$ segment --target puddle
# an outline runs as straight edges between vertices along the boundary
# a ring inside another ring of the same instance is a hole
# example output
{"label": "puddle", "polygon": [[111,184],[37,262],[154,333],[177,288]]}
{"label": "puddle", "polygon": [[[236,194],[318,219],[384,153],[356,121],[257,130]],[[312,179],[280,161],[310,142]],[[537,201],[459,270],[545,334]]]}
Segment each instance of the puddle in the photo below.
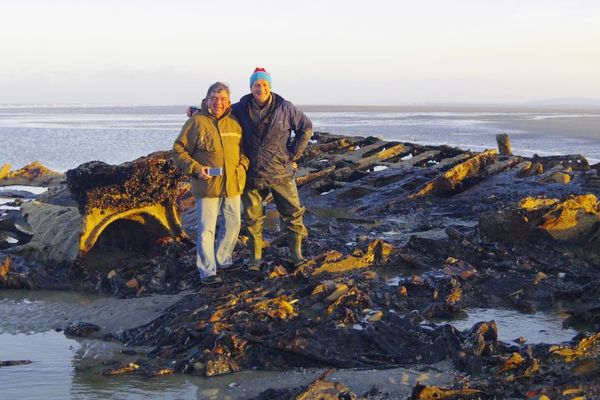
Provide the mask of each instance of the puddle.
{"label": "puddle", "polygon": [[11,185],[9,186],[4,186],[0,187],[0,196],[2,196],[3,192],[22,191],[31,193],[35,195],[38,195],[43,193],[47,191],[47,187],[28,186],[22,185]]}
{"label": "puddle", "polygon": [[[494,320],[497,324],[499,340],[510,342],[522,336],[526,339],[526,343],[548,343],[553,344],[571,340],[573,336],[586,331],[586,326],[576,326],[582,330],[568,329],[562,329],[562,323],[569,316],[559,309],[554,311],[539,311],[533,314],[523,313],[512,309],[498,308],[465,308],[462,315],[452,320],[434,320],[435,324],[451,324],[460,331],[469,329],[477,322]],[[382,270],[380,273],[386,284],[392,286],[397,286],[408,277],[399,275],[393,271]]]}
{"label": "puddle", "polygon": [[[126,377],[113,378],[100,376],[97,372],[102,359],[112,358],[119,349],[119,345],[92,340],[68,339],[62,332],[49,331],[36,333],[0,334],[1,347],[0,352],[0,360],[31,360],[32,364],[7,367],[3,367],[0,376],[0,386],[2,390],[2,398],[11,399],[107,399],[128,399],[195,398],[199,391],[197,387],[187,382],[185,378],[180,376],[165,380],[142,379],[137,377]],[[91,360],[94,360],[96,367],[91,369]]]}
{"label": "puddle", "polygon": [[567,315],[558,311],[539,311],[533,314],[527,314],[521,313],[515,310],[505,309],[470,308],[465,310],[466,314],[464,317],[455,319],[450,321],[435,322],[438,323],[448,323],[460,330],[470,329],[476,322],[493,320],[497,323],[499,340],[509,342],[522,336],[526,339],[526,343],[546,343],[553,344],[571,340],[573,336],[577,335],[579,332],[573,329],[562,329],[562,321],[567,318]]}

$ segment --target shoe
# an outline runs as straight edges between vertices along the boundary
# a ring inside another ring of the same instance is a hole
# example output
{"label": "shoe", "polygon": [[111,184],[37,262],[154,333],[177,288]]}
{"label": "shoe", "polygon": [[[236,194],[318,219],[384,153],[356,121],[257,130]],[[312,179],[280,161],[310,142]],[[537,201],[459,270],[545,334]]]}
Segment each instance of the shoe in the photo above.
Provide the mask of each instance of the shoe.
{"label": "shoe", "polygon": [[222,283],[222,279],[219,277],[215,275],[211,275],[201,279],[201,283],[205,285],[213,285]]}
{"label": "shoe", "polygon": [[251,262],[247,265],[247,270],[253,272],[260,272],[261,268],[261,263]]}

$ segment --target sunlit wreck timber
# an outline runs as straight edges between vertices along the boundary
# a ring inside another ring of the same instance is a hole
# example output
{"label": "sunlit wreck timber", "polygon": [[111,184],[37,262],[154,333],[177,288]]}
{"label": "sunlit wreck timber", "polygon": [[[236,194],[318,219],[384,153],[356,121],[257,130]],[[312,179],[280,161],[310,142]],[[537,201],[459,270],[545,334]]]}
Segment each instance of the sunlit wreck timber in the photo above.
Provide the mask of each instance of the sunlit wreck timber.
{"label": "sunlit wreck timber", "polygon": [[[71,267],[100,267],[104,258],[109,262],[117,257],[124,259],[131,253],[147,253],[162,238],[181,239],[185,237],[175,202],[180,178],[169,159],[168,154],[161,152],[130,162],[115,166],[95,161],[86,163],[66,173],[66,190],[57,189],[40,201],[23,202],[21,212],[26,218],[32,233],[30,241],[16,249],[19,254],[47,265],[61,265]],[[70,196],[75,202],[64,200]]]}

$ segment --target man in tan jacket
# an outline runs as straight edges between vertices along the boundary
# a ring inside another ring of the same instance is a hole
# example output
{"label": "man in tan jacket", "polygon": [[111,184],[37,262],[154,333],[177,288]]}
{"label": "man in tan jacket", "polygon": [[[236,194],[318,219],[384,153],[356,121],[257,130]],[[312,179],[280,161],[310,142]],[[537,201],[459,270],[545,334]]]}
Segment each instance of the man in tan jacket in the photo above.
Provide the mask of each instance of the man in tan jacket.
{"label": "man in tan jacket", "polygon": [[[201,112],[194,114],[184,125],[173,146],[175,163],[182,172],[190,176],[192,193],[195,198],[198,217],[197,264],[201,280],[205,284],[221,283],[221,279],[216,275],[217,269],[232,268],[232,253],[239,233],[241,222],[241,203],[240,196],[244,188],[249,161],[241,149],[242,129],[236,118],[231,114],[230,89],[225,83],[217,82],[209,87]],[[220,230],[217,246],[215,252],[215,235],[217,219],[220,212],[223,216],[224,228]]]}

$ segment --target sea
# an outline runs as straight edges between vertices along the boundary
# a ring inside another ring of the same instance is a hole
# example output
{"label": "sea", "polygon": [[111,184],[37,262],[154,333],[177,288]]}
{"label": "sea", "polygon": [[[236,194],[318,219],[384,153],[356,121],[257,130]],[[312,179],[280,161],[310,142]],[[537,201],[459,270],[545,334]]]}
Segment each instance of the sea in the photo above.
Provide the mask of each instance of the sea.
{"label": "sea", "polygon": [[[530,107],[470,106],[410,106],[388,107],[326,106],[299,106],[313,122],[315,131],[354,136],[373,136],[388,140],[437,145],[444,144],[477,151],[496,147],[496,134],[509,133],[514,154],[526,156],[539,155],[582,154],[592,163],[600,163],[600,109],[584,109],[568,108],[538,109]],[[16,169],[36,159],[51,169],[62,172],[88,161],[97,160],[112,164],[123,163],[155,151],[170,149],[186,119],[185,106],[150,106],[128,105],[116,106],[78,105],[0,105],[0,165],[9,163]]]}

